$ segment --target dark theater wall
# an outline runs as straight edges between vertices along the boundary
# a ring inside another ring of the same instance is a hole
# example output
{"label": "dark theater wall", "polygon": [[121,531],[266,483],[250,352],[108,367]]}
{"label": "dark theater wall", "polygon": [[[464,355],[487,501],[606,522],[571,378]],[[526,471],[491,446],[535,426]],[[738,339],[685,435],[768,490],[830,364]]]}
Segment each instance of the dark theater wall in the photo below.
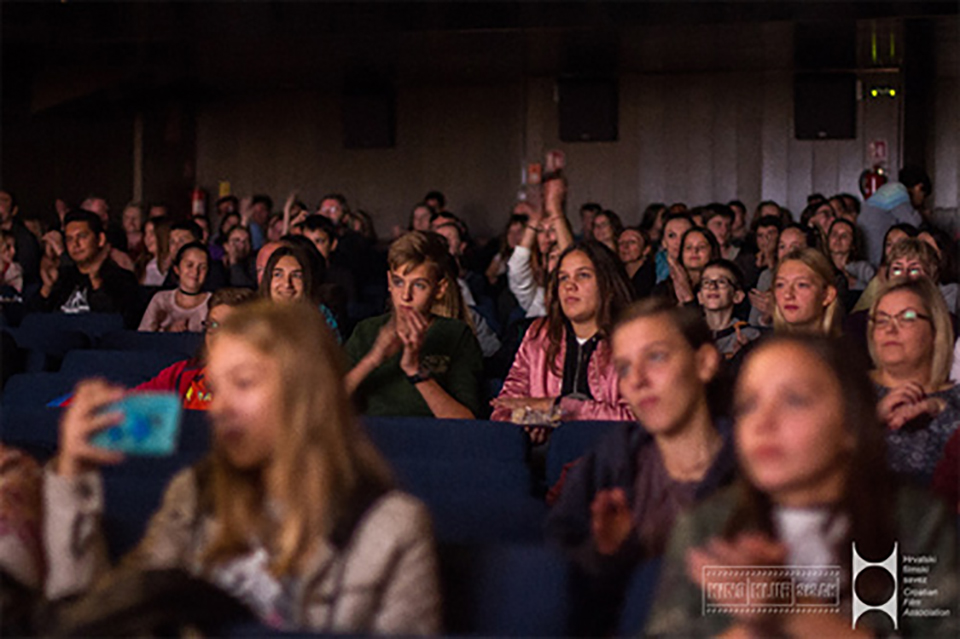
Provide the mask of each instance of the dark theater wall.
{"label": "dark theater wall", "polygon": [[[506,78],[500,83],[432,85],[421,81],[398,86],[397,147],[379,150],[343,150],[337,95],[292,91],[208,106],[199,114],[198,177],[209,190],[228,179],[235,192],[269,191],[277,200],[296,188],[312,204],[324,191],[342,191],[356,205],[374,214],[382,235],[404,221],[411,205],[428,190],[436,187],[447,193],[450,209],[464,216],[478,235],[496,233],[519,186],[521,167],[554,147],[566,151],[572,205],[595,200],[619,212],[628,223],[637,223],[643,207],[651,201],[685,201],[693,205],[739,197],[752,207],[762,199],[775,199],[799,213],[809,192],[856,191],[857,178],[865,166],[866,142],[879,136],[889,140],[891,158],[899,155],[896,107],[859,104],[860,125],[856,140],[800,141],[793,139],[792,25],[786,22],[721,28],[704,26],[672,29],[639,29],[622,34],[624,56],[634,55],[637,64],[621,68],[619,141],[563,144],[559,141],[554,74],[539,73],[534,63],[525,78]],[[709,56],[730,42],[747,43],[721,55]]]}

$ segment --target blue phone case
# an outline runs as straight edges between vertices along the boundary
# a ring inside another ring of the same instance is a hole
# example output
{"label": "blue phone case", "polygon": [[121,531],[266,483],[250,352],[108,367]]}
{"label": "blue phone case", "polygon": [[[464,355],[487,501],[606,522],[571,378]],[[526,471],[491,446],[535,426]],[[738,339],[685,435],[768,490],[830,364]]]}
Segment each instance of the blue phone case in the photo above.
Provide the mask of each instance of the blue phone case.
{"label": "blue phone case", "polygon": [[120,412],[124,414],[123,422],[97,434],[91,438],[91,443],[101,448],[125,452],[129,454],[151,456],[163,456],[172,454],[175,450],[182,409],[179,397],[173,393],[132,393],[119,401],[107,407],[104,412]]}

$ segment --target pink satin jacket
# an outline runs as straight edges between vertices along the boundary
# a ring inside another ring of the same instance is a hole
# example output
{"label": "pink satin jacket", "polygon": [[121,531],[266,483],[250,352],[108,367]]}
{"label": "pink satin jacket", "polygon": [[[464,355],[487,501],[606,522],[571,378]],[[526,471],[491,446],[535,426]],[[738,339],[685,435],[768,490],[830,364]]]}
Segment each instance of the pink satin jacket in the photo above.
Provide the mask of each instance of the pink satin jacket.
{"label": "pink satin jacket", "polygon": [[[595,400],[562,399],[560,403],[564,421],[592,420],[635,421],[635,417],[619,393],[616,374],[612,363],[609,341],[602,340],[590,360],[587,371],[589,388]],[[542,398],[559,396],[562,388],[562,377],[553,373],[547,363],[547,350],[549,343],[546,330],[540,330],[545,320],[537,321],[528,329],[500,393],[499,398],[524,397]],[[511,409],[499,407],[493,410],[491,419],[498,421],[511,421]],[[565,340],[556,359],[561,372],[566,350]]]}

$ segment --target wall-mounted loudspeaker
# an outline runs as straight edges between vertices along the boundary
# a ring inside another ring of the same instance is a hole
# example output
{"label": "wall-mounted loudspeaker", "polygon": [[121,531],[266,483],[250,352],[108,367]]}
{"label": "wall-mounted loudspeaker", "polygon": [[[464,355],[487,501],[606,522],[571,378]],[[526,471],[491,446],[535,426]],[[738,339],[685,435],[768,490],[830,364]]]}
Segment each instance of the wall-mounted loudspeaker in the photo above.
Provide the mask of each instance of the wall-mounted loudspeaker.
{"label": "wall-mounted loudspeaker", "polygon": [[618,141],[619,97],[618,82],[611,79],[578,79],[563,79],[558,81],[558,91],[559,137],[562,142],[583,142]]}
{"label": "wall-mounted loudspeaker", "polygon": [[854,73],[796,73],[794,79],[794,115],[795,137],[799,140],[855,139],[857,130],[857,104],[856,95],[857,79]]}

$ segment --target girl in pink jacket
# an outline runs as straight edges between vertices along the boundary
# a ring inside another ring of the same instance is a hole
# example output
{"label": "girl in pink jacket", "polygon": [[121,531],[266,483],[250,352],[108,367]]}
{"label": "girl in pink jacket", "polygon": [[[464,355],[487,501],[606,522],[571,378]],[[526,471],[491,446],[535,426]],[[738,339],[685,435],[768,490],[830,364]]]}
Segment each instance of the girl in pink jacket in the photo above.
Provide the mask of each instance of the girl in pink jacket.
{"label": "girl in pink jacket", "polygon": [[[632,299],[630,285],[614,253],[599,243],[588,241],[575,244],[564,251],[555,270],[551,273],[547,293],[548,315],[534,322],[526,334],[499,395],[493,402],[492,420],[531,423],[530,415],[559,415],[563,420],[634,420],[633,416],[618,392],[616,373],[610,357],[609,334],[616,316]],[[527,431],[535,444],[546,440],[546,428],[531,428]]]}

